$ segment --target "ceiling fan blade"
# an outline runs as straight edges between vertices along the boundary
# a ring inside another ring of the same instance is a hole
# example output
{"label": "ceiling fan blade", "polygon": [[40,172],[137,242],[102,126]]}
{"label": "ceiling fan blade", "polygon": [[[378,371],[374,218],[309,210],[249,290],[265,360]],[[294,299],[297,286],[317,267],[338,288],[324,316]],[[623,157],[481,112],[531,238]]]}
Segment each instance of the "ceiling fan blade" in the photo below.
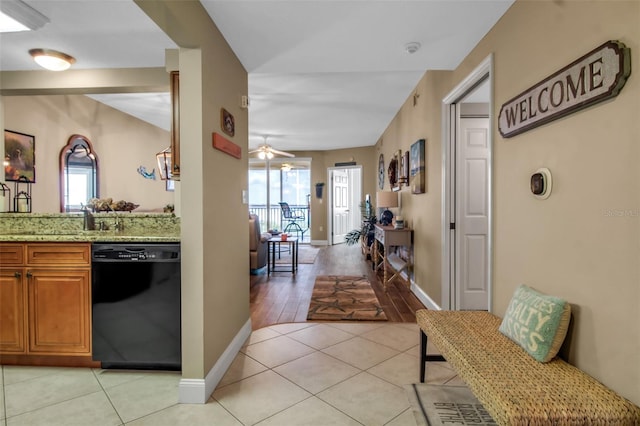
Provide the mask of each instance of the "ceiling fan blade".
{"label": "ceiling fan blade", "polygon": [[287,157],[295,157],[295,155],[287,152],[281,151],[271,148],[271,152],[272,152],[275,154]]}

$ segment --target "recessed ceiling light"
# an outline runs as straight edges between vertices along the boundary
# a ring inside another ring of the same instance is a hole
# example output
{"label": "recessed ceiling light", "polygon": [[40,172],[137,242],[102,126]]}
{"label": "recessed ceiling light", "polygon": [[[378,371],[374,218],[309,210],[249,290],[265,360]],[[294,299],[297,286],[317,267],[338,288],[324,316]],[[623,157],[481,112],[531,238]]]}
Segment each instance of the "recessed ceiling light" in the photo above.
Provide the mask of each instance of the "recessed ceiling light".
{"label": "recessed ceiling light", "polygon": [[62,71],[68,69],[76,61],[73,57],[64,53],[48,49],[32,49],[28,51],[34,59],[34,61],[44,68],[53,71]]}
{"label": "recessed ceiling light", "polygon": [[40,28],[50,21],[47,17],[20,0],[2,0],[0,3],[0,32],[10,32],[36,30]]}
{"label": "recessed ceiling light", "polygon": [[421,46],[422,45],[418,42],[410,42],[405,45],[405,51],[410,54],[412,54],[419,50]]}

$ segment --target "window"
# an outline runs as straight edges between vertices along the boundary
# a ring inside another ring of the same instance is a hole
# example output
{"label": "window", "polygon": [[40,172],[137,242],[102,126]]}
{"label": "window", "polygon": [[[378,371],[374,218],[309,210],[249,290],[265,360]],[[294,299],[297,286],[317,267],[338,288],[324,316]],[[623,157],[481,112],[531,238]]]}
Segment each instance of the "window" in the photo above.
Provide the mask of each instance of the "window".
{"label": "window", "polygon": [[[281,216],[281,210],[278,203],[282,201],[287,202],[291,207],[304,209],[308,219],[311,187],[310,159],[298,158],[279,158],[268,161],[257,159],[249,159],[249,208],[251,212],[259,216],[262,231],[272,228],[282,229]],[[270,171],[267,177],[267,166]]]}

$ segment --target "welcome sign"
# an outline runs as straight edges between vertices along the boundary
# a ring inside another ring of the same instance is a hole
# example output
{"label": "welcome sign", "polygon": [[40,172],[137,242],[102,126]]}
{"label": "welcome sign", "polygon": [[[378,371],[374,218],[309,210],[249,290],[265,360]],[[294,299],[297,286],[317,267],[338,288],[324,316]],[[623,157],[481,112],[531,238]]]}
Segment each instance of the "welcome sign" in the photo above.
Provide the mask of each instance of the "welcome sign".
{"label": "welcome sign", "polygon": [[499,130],[502,136],[507,138],[547,123],[594,104],[617,96],[625,84],[631,72],[631,64],[630,49],[618,41],[608,41],[542,81],[513,98],[502,106],[499,116]]}

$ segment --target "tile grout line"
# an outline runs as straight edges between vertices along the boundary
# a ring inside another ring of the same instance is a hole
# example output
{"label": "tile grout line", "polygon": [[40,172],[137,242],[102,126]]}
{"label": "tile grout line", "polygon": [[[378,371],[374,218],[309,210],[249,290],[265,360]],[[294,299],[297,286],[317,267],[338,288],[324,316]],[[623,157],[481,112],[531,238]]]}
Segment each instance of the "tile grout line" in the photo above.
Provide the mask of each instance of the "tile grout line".
{"label": "tile grout line", "polygon": [[108,393],[99,379],[96,374],[96,369],[91,369],[93,375],[98,383],[102,391],[112,407],[114,411],[120,420],[120,424],[124,426],[125,423],[110,397]]}

